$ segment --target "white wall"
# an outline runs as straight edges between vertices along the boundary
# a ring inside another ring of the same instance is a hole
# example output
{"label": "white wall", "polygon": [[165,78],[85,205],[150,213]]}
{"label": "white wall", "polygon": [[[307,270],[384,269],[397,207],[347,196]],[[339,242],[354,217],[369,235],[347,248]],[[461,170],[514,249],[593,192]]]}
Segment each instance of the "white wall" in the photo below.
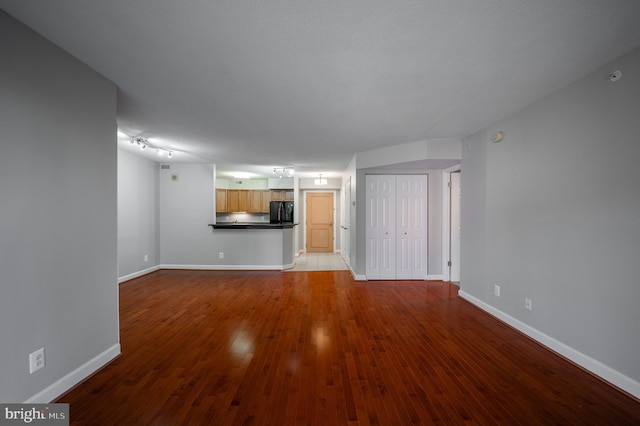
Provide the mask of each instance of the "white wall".
{"label": "white wall", "polygon": [[[461,294],[550,345],[555,349],[640,397],[640,310],[637,305],[640,300],[640,168],[638,164],[640,157],[640,51],[635,51],[583,79],[473,135],[464,141],[462,171],[462,247]],[[505,131],[504,142],[490,143],[490,135],[499,130]],[[606,77],[616,69],[622,70],[623,78],[614,84]],[[533,311],[524,310],[526,296],[532,299]],[[494,296],[494,285],[501,285],[501,297]]]}
{"label": "white wall", "polygon": [[122,280],[130,279],[138,275],[142,271],[149,271],[157,268],[160,262],[159,250],[158,189],[158,174],[159,164],[140,156],[118,149],[118,277]]}
{"label": "white wall", "polygon": [[[159,184],[159,204],[160,266],[174,268],[219,269],[273,269],[277,266],[282,267],[284,256],[292,250],[283,251],[284,238],[287,238],[287,244],[291,246],[292,231],[258,229],[254,230],[214,230],[208,225],[215,222],[215,188],[214,183],[215,167],[211,164],[183,163],[171,163],[169,169],[160,169],[158,174]],[[224,259],[219,257],[220,252],[224,252]],[[172,175],[177,175],[177,180],[172,180]]]}
{"label": "white wall", "polygon": [[[215,241],[211,237],[211,228],[207,225],[215,222],[215,205],[214,166],[210,164],[194,164],[172,163],[169,169],[160,169],[159,174],[159,186],[160,250],[161,264],[194,265],[212,265],[218,263]],[[177,176],[177,180],[173,180],[171,176]]]}
{"label": "white wall", "polygon": [[[0,125],[1,133],[0,170],[0,329],[0,402],[50,401],[119,353],[116,236],[116,86],[83,64],[0,11]],[[44,346],[46,366],[29,375],[28,354]]]}

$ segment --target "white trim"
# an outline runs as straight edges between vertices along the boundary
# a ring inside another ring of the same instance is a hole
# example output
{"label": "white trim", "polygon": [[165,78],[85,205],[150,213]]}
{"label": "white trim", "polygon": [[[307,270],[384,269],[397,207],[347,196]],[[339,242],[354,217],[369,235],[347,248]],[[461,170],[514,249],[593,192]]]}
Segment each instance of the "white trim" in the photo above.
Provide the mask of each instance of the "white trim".
{"label": "white trim", "polygon": [[119,342],[108,349],[66,375],[51,385],[26,400],[24,404],[43,403],[48,404],[96,372],[117,357],[122,352]]}
{"label": "white trim", "polygon": [[118,283],[120,284],[124,282],[144,275],[157,271],[162,268],[158,265],[151,267],[143,270],[132,273],[118,278]]}
{"label": "white trim", "polygon": [[294,264],[278,265],[197,265],[165,264],[160,265],[160,269],[194,270],[281,270],[293,267]]}
{"label": "white trim", "polygon": [[606,381],[640,399],[640,383],[595,359],[588,356],[561,342],[516,319],[475,297],[461,290],[458,293],[460,297],[509,325],[553,351],[568,359]]}
{"label": "white trim", "polygon": [[450,190],[448,186],[451,173],[458,172],[461,170],[461,165],[458,164],[442,170],[442,174],[441,178],[442,182],[442,229],[442,267],[443,275],[442,280],[446,281],[450,281],[450,269],[448,265],[450,248]]}
{"label": "white trim", "polygon": [[426,280],[443,281],[443,275],[439,274],[441,275],[433,274],[435,275],[427,275]]}

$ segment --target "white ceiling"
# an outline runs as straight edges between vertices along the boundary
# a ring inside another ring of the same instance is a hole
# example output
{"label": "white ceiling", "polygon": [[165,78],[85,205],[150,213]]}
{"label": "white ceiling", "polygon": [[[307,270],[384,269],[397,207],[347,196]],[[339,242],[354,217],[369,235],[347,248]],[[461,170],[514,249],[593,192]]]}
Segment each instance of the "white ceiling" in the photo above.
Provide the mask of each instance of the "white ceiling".
{"label": "white ceiling", "polygon": [[218,164],[218,171],[270,171],[275,167],[293,166],[299,176],[317,173],[336,175],[346,167],[354,153],[392,145],[435,138],[464,137],[583,76],[640,45],[640,1],[624,0],[416,0],[412,1],[364,0],[295,1],[291,0],[178,0],[0,0],[0,7],[119,85],[118,126],[128,136],[145,136],[158,146],[176,151],[173,161],[210,161]]}

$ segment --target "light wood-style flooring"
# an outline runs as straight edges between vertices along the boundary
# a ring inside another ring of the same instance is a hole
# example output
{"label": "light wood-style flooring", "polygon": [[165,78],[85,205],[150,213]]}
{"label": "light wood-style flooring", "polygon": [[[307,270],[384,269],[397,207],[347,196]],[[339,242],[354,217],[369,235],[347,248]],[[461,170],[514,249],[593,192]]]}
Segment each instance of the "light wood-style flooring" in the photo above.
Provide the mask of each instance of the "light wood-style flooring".
{"label": "light wood-style flooring", "polygon": [[348,267],[340,254],[334,253],[302,253],[294,259],[295,263],[293,268],[286,270],[286,272],[317,271],[348,270]]}
{"label": "light wood-style flooring", "polygon": [[449,283],[417,281],[355,283],[348,271],[296,272],[187,271],[162,270],[120,285],[122,355],[57,401],[70,403],[71,425],[362,425],[456,424],[519,425],[542,424],[573,425],[640,425],[640,403],[549,351],[458,297],[457,287]]}

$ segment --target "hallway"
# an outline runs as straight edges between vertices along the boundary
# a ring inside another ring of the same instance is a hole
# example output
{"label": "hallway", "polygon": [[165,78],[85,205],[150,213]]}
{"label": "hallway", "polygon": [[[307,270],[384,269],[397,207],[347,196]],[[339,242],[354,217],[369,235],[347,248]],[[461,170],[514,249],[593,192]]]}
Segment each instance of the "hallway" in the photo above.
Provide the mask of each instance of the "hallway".
{"label": "hallway", "polygon": [[301,253],[295,260],[295,267],[284,272],[317,271],[346,270],[349,269],[339,253]]}

